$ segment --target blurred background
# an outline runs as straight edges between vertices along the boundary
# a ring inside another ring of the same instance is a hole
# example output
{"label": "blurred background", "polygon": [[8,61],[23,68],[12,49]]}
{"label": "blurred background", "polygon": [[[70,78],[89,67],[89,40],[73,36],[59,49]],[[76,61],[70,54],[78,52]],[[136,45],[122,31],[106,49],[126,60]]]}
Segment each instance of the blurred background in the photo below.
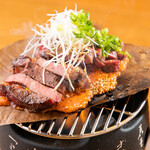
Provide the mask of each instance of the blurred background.
{"label": "blurred background", "polygon": [[66,5],[68,9],[74,9],[76,3],[79,11],[81,8],[90,12],[93,24],[98,25],[102,28],[105,27],[109,28],[109,33],[117,36],[126,43],[131,43],[137,45],[141,45],[150,46],[150,1],[148,0],[101,0],[52,0],[1,0],[0,3],[0,49],[4,47],[13,42],[23,39],[31,37],[34,33],[30,30],[37,24],[41,24],[46,22],[50,18],[46,14],[50,13],[55,13],[55,9],[56,11],[61,12],[65,9]]}
{"label": "blurred background", "polygon": [[93,23],[102,27],[109,27],[109,33],[120,37],[123,41],[127,43],[131,43],[139,45],[143,45],[150,46],[150,1],[148,0],[101,0],[52,0],[6,0],[2,1],[2,0],[0,2],[0,49],[11,43],[15,41],[29,37],[33,34],[30,29],[36,25],[36,23],[40,24],[45,23],[48,18],[47,13],[55,13],[55,9],[56,11],[61,12],[65,9],[66,5],[68,9],[75,9],[75,2],[78,6],[78,10],[82,9],[86,10],[90,12]]}

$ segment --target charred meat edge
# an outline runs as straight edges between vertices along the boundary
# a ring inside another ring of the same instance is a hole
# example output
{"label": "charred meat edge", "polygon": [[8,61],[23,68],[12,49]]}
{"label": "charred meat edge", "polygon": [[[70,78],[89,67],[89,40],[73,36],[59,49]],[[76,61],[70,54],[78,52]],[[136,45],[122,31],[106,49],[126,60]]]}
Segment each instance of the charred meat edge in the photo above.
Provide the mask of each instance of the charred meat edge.
{"label": "charred meat edge", "polygon": [[11,83],[13,82],[21,84],[27,87],[27,88],[41,96],[44,96],[51,99],[55,102],[57,102],[61,101],[62,97],[62,94],[61,94],[57,91],[53,89],[43,85],[40,83],[34,80],[28,76],[24,74],[20,73],[16,74],[10,75],[9,76],[5,81],[7,83]]}
{"label": "charred meat edge", "polygon": [[25,108],[32,112],[36,112],[44,110],[49,108],[56,103],[56,102],[51,99],[44,96],[41,96],[36,93],[32,91],[22,87],[21,85],[15,84],[8,84],[8,83],[4,85],[0,85],[0,96],[4,96],[9,99],[9,101],[13,102],[17,107]]}

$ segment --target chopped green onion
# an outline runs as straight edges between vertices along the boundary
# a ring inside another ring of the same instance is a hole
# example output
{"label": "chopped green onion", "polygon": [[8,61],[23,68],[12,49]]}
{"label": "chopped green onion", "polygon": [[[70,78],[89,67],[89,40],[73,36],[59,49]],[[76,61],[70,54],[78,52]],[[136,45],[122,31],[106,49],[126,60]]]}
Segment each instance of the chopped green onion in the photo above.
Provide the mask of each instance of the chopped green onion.
{"label": "chopped green onion", "polygon": [[27,92],[29,89],[30,88],[26,88]]}
{"label": "chopped green onion", "polygon": [[74,34],[76,38],[82,38],[87,43],[89,42],[89,38],[92,39],[91,42],[96,42],[93,44],[97,43],[96,46],[102,48],[103,56],[103,57],[107,57],[109,52],[113,51],[116,51],[122,53],[126,55],[130,58],[131,58],[130,54],[126,52],[123,52],[122,49],[121,44],[121,40],[117,37],[112,35],[108,35],[108,28],[103,28],[100,32],[100,30],[95,29],[95,26],[94,28],[90,19],[89,21],[89,13],[84,13],[83,9],[82,11],[78,12],[77,15],[73,13],[70,13],[70,18],[73,24],[77,26],[77,27],[74,31],[73,29],[73,34]]}

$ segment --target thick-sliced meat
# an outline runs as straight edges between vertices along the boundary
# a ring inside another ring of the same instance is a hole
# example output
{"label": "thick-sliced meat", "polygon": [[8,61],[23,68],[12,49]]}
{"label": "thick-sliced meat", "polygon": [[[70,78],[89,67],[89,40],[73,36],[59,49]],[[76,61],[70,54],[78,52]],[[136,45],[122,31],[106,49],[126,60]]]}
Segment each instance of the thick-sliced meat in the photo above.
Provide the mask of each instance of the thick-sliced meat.
{"label": "thick-sliced meat", "polygon": [[103,53],[101,48],[97,48],[96,50],[97,58],[98,59],[102,62],[105,61],[105,57],[103,57]]}
{"label": "thick-sliced meat", "polygon": [[106,57],[106,60],[110,60],[117,59],[117,52],[115,51],[111,51],[108,55],[108,57]]}
{"label": "thick-sliced meat", "polygon": [[[38,47],[40,48],[35,52],[35,57],[42,57],[47,60],[51,59],[52,57],[51,52],[50,54],[50,50],[48,50],[48,49],[43,47],[43,45],[42,45]],[[54,55],[54,54],[53,53],[53,55]]]}
{"label": "thick-sliced meat", "polygon": [[[44,74],[45,74],[44,76],[45,82],[43,82],[43,68],[35,63],[34,62],[30,62],[30,63],[27,68],[20,67],[18,66],[14,66],[14,73],[23,73],[29,76],[39,82],[45,85],[50,87],[55,88],[61,79],[62,77],[58,75],[56,75],[52,72],[47,70],[45,70]],[[70,92],[72,92],[72,90],[68,81],[69,80],[63,80],[63,81],[60,86],[59,86],[57,90],[61,93]]]}
{"label": "thick-sliced meat", "polygon": [[[47,70],[45,70],[45,77],[44,75],[45,82],[43,83],[43,78],[42,71],[43,73],[43,68],[42,68],[38,65],[36,63],[32,63],[32,65],[31,63],[27,71],[26,72],[27,76],[28,75],[37,81],[41,83],[46,85],[47,86],[54,88],[55,88],[61,79],[62,77],[58,75],[55,75],[54,73]],[[60,86],[59,86],[57,90],[62,93],[68,92],[72,92],[72,90],[68,81],[67,80],[63,80],[63,81]]]}
{"label": "thick-sliced meat", "polygon": [[94,52],[91,48],[91,51],[89,53],[85,55],[85,64],[93,64],[94,54]]}
{"label": "thick-sliced meat", "polygon": [[29,64],[31,60],[30,58],[26,56],[20,55],[19,57],[12,62],[13,66],[18,66],[25,67],[26,65],[26,68]]}
{"label": "thick-sliced meat", "polygon": [[57,102],[55,102],[51,99],[44,96],[41,96],[34,92],[26,89],[17,84],[7,84],[3,85],[0,85],[0,89],[1,93],[3,93],[2,95],[9,99],[9,101],[12,101],[15,105],[20,107],[22,108],[26,108],[30,110],[30,111],[34,111],[35,112],[44,110],[49,108],[56,103]]}
{"label": "thick-sliced meat", "polygon": [[115,51],[111,51],[108,55],[108,57],[104,58],[102,56],[102,50],[103,49],[99,48],[97,50],[97,56],[98,57],[94,58],[94,65],[95,65],[100,69],[105,72],[109,73],[110,72],[115,72],[119,70],[120,66],[120,61],[124,59],[125,57],[125,55],[118,53]]}
{"label": "thick-sliced meat", "polygon": [[[58,64],[51,62],[47,65],[46,69],[54,73],[55,74],[62,76],[64,75],[65,71],[62,65],[60,64]],[[69,68],[68,73],[69,77],[73,83],[75,80],[76,80],[79,74],[79,69],[81,68],[76,69],[72,68]],[[45,59],[41,58],[40,58],[36,60],[36,63],[41,66],[43,67],[44,65],[47,61]],[[67,76],[65,76],[65,80],[66,78],[68,80]]]}
{"label": "thick-sliced meat", "polygon": [[30,58],[26,56],[20,55],[19,57],[12,62],[13,66],[13,73],[18,73],[24,71],[25,73],[26,69],[27,68],[28,68],[31,62],[31,59]]}
{"label": "thick-sliced meat", "polygon": [[[94,61],[94,65],[95,65],[99,68],[104,67],[106,65],[104,63],[97,58],[96,57]],[[94,67],[94,66],[93,65],[93,67]]]}
{"label": "thick-sliced meat", "polygon": [[38,94],[38,95],[47,97],[51,99],[55,102],[57,102],[61,101],[62,95],[58,92],[54,90],[51,88],[45,86],[38,82],[34,80],[28,76],[24,74],[20,73],[16,74],[14,74],[9,76],[5,81],[5,82],[12,83],[18,83],[23,85],[30,89],[32,91]]}
{"label": "thick-sliced meat", "polygon": [[103,71],[106,72],[115,72],[119,70],[120,66],[120,60],[107,60],[105,61],[104,62],[105,66],[103,67],[102,68]]}
{"label": "thick-sliced meat", "polygon": [[[58,84],[62,77],[62,76],[55,74],[51,71],[46,68],[45,71],[45,77],[44,75],[45,82],[43,83],[43,68],[38,64],[37,63],[37,58],[36,58],[32,61],[30,61],[30,63],[26,65],[26,63],[22,63],[25,65],[20,66],[15,62],[14,64],[17,66],[13,66],[13,73],[22,73],[28,75],[32,78],[41,83],[45,85],[50,87],[55,88],[57,84]],[[77,79],[76,77],[75,77],[71,78],[74,80],[76,78],[76,80],[72,82],[72,83],[75,88],[80,86],[81,84],[83,88],[86,81],[86,75],[82,68],[78,67],[78,71],[75,71],[75,74],[73,74],[73,71],[71,76],[75,75],[76,76],[78,75]],[[72,92],[72,89],[68,80],[66,79],[64,79],[61,84],[58,88],[57,90],[61,93]],[[23,58],[24,61],[27,62],[29,62],[25,60],[30,58]],[[63,71],[65,69],[61,67],[60,67]],[[85,82],[80,82],[78,81],[83,81]],[[19,62],[18,60],[15,61]],[[59,67],[58,65],[57,67]],[[61,71],[60,69],[59,71]],[[26,66],[28,67],[25,67]]]}
{"label": "thick-sliced meat", "polygon": [[118,60],[122,60],[126,58],[127,56],[121,53],[117,53],[117,56]]}

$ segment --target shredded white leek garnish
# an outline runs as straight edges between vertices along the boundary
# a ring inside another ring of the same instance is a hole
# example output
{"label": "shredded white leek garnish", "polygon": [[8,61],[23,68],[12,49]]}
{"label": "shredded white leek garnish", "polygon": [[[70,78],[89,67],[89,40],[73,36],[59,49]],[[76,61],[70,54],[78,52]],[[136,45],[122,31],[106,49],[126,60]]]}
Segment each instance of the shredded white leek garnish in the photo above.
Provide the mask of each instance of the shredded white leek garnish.
{"label": "shredded white leek garnish", "polygon": [[[66,76],[67,76],[69,83],[73,90],[74,90],[74,88],[70,78],[69,77],[68,70],[71,68],[75,68],[75,69],[79,66],[81,62],[83,62],[85,57],[85,53],[91,52],[92,49],[94,49],[94,55],[96,56],[95,50],[90,41],[97,45],[97,44],[94,40],[89,37],[86,38],[90,40],[86,43],[82,38],[76,38],[72,31],[76,30],[77,26],[73,24],[70,18],[70,13],[77,15],[79,11],[75,8],[75,10],[69,10],[65,9],[64,12],[53,14],[47,14],[47,15],[52,17],[43,25],[36,25],[36,28],[32,29],[33,30],[35,34],[31,40],[28,43],[22,55],[27,55],[27,53],[31,51],[32,53],[32,58],[34,57],[36,52],[39,50],[39,46],[42,46],[48,50],[50,51],[48,52],[54,56],[54,57],[46,62],[43,67],[43,74],[42,72],[43,79],[43,83],[45,83],[45,76],[44,78],[45,70],[47,65],[52,62],[56,64],[61,64],[63,67],[65,72],[58,84],[54,89],[57,90],[57,89],[61,84]],[[69,60],[65,60],[66,56],[69,56],[70,58]],[[84,63],[86,75],[87,75],[85,63]]]}

